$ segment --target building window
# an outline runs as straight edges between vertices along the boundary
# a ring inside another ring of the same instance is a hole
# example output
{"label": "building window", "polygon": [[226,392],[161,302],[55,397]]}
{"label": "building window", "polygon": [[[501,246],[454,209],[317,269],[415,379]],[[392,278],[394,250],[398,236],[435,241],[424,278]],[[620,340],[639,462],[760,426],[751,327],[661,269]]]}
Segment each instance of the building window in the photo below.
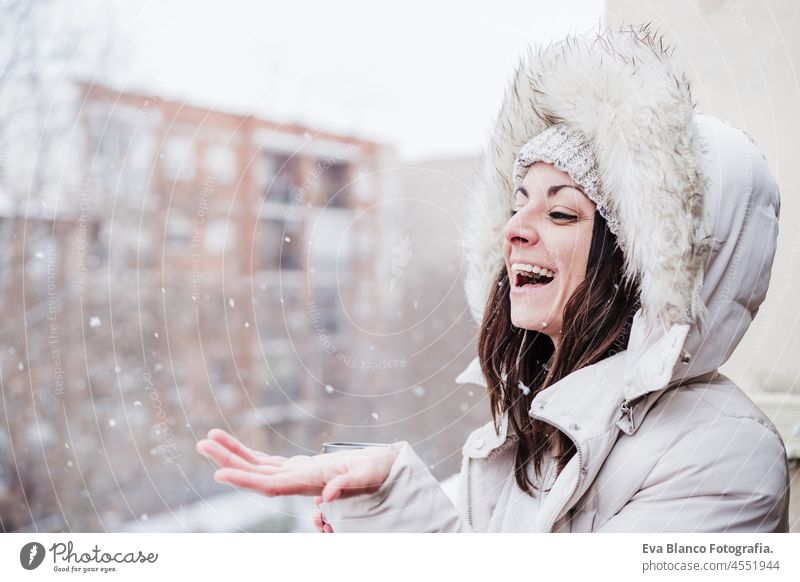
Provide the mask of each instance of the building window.
{"label": "building window", "polygon": [[376,182],[372,173],[361,170],[358,173],[353,181],[352,189],[355,199],[362,203],[367,203],[374,199],[375,197]]}
{"label": "building window", "polygon": [[263,152],[261,157],[262,179],[262,191],[268,203],[289,204],[295,201],[300,201],[300,192],[298,175],[299,161],[297,157],[267,152]]}
{"label": "building window", "polygon": [[234,179],[237,171],[235,151],[229,147],[225,147],[220,144],[211,144],[206,148],[205,157],[205,165],[208,171],[213,178],[215,183],[226,185],[231,183]]}
{"label": "building window", "polygon": [[225,220],[216,220],[209,223],[206,228],[204,240],[205,244],[205,249],[210,253],[220,255],[232,250],[234,243],[235,229],[229,229],[229,221]]}
{"label": "building window", "polygon": [[320,213],[309,226],[308,235],[312,242],[309,252],[309,265],[318,273],[339,273],[339,277],[349,277],[352,266],[353,241],[354,233],[350,227],[353,220],[353,213],[347,210],[327,208]]}
{"label": "building window", "polygon": [[343,312],[341,306],[341,299],[339,293],[339,288],[334,286],[325,286],[323,287],[317,287],[313,290],[314,306],[316,313],[315,329],[323,331],[328,335],[332,336],[340,333],[342,328]]}
{"label": "building window", "polygon": [[141,198],[147,192],[155,155],[156,141],[152,120],[136,109],[120,107],[111,110],[103,105],[90,109],[88,124],[90,166],[93,178],[103,187],[117,191],[129,192]]}
{"label": "building window", "polygon": [[336,208],[347,208],[351,206],[349,187],[349,180],[350,170],[348,163],[336,163],[329,161],[327,162],[322,162],[323,168],[327,165],[321,176],[321,185],[326,206]]}
{"label": "building window", "polygon": [[300,222],[266,219],[261,221],[258,237],[260,241],[261,268],[267,270],[275,270],[279,269],[296,270],[301,268],[303,247],[301,239],[302,234]]}
{"label": "building window", "polygon": [[167,138],[163,148],[161,157],[164,174],[168,179],[179,181],[188,181],[193,179],[195,174],[195,153],[192,140],[185,136],[180,136],[174,135]]}
{"label": "building window", "polygon": [[107,236],[107,232],[103,228],[103,224],[99,221],[94,221],[87,224],[85,233],[79,232],[78,236],[84,236],[86,240],[82,242],[81,249],[88,248],[89,252],[84,266],[90,269],[94,269],[105,263],[108,259],[109,248]]}
{"label": "building window", "polygon": [[181,215],[171,214],[168,219],[166,233],[166,246],[168,250],[175,251],[189,251],[192,234],[192,222],[187,218]]}

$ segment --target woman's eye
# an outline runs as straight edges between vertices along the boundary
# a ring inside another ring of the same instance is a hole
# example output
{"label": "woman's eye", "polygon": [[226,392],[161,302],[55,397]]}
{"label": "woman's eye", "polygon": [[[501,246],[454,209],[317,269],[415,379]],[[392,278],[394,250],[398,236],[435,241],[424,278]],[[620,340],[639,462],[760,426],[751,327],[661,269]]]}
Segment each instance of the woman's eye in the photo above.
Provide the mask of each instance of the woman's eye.
{"label": "woman's eye", "polygon": [[577,216],[567,214],[560,212],[552,212],[548,215],[555,220],[571,222],[576,220]]}

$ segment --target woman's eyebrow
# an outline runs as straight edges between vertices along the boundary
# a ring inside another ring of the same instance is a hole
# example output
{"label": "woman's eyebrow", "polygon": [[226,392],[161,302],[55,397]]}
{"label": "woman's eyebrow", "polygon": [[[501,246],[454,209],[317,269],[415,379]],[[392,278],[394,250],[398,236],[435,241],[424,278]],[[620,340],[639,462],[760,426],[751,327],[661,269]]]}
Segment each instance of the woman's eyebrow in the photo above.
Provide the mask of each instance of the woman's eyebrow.
{"label": "woman's eyebrow", "polygon": [[553,196],[557,194],[561,189],[566,188],[574,188],[585,194],[585,193],[581,186],[577,184],[564,184],[560,185],[555,185],[548,188],[547,193],[548,198]]}
{"label": "woman's eyebrow", "polygon": [[[580,185],[576,184],[563,184],[559,185],[553,185],[548,188],[547,193],[548,198],[553,196],[557,194],[561,189],[566,188],[574,188],[585,194],[584,190]],[[527,197],[529,197],[527,190],[521,186],[516,188],[515,194],[518,192]]]}

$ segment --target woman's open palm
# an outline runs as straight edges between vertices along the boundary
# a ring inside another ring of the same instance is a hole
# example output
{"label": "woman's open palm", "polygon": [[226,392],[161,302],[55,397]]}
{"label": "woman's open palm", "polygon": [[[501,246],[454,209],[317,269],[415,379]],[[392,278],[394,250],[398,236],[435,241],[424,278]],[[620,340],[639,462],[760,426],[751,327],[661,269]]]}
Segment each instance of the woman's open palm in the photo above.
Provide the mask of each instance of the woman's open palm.
{"label": "woman's open palm", "polygon": [[208,438],[198,442],[197,451],[211,459],[219,468],[214,475],[215,480],[256,491],[267,496],[290,495],[320,496],[323,503],[338,498],[373,492],[386,480],[397,453],[391,447],[372,447],[311,456],[301,455],[286,457],[271,455],[248,448],[233,436],[220,429],[212,429],[208,434]]}

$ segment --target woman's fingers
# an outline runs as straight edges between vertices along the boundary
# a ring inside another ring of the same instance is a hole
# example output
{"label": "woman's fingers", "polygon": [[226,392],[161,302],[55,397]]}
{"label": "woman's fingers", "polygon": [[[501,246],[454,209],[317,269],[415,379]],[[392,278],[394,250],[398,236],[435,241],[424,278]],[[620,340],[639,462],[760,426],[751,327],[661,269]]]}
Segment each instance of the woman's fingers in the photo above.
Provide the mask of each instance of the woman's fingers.
{"label": "woman's fingers", "polygon": [[196,448],[198,452],[209,458],[220,468],[231,468],[263,474],[272,474],[282,470],[281,465],[275,464],[252,464],[248,462],[241,457],[233,453],[215,440],[205,439],[198,442]]}
{"label": "woman's fingers", "polygon": [[379,465],[362,462],[343,472],[331,477],[326,483],[321,495],[322,501],[328,502],[341,497],[349,497],[363,493],[371,493],[378,489],[388,473],[388,469],[383,469],[383,462]]}
{"label": "woman's fingers", "polygon": [[235,454],[215,441],[209,439],[205,439],[198,442],[195,449],[201,454],[209,458],[219,467],[230,467],[245,470],[252,470],[254,466],[241,457]]}
{"label": "woman's fingers", "polygon": [[322,518],[322,514],[318,512],[313,517],[313,521],[315,526],[318,531],[323,532],[325,523]]}
{"label": "woman's fingers", "polygon": [[248,448],[243,445],[240,441],[221,429],[211,429],[208,434],[208,439],[216,442],[249,463],[254,464],[260,464],[261,460]]}
{"label": "woman's fingers", "polygon": [[324,487],[318,480],[309,478],[302,473],[297,472],[291,473],[276,473],[269,475],[256,471],[251,471],[232,468],[224,468],[217,471],[214,476],[215,480],[235,486],[249,489],[263,494],[267,496],[290,495],[319,495]]}
{"label": "woman's fingers", "polygon": [[244,445],[237,439],[228,433],[220,429],[212,429],[208,434],[208,438],[217,442],[246,461],[252,464],[271,464],[275,465],[280,464],[286,460],[285,457],[270,455],[249,448]]}
{"label": "woman's fingers", "polygon": [[[314,516],[314,522],[320,532],[324,532],[324,526],[328,525],[324,518],[323,512],[319,511]],[[318,508],[322,502],[322,496],[314,496],[314,503]]]}
{"label": "woman's fingers", "polygon": [[290,495],[313,495],[318,506],[321,502],[376,491],[385,480],[396,454],[392,449],[366,452],[357,451],[348,455],[331,454],[311,456],[299,455],[283,460],[274,461],[275,464],[256,464],[248,463],[215,440],[213,446],[204,443],[200,449],[216,455],[222,466],[214,475],[216,481],[259,492],[267,496]]}

